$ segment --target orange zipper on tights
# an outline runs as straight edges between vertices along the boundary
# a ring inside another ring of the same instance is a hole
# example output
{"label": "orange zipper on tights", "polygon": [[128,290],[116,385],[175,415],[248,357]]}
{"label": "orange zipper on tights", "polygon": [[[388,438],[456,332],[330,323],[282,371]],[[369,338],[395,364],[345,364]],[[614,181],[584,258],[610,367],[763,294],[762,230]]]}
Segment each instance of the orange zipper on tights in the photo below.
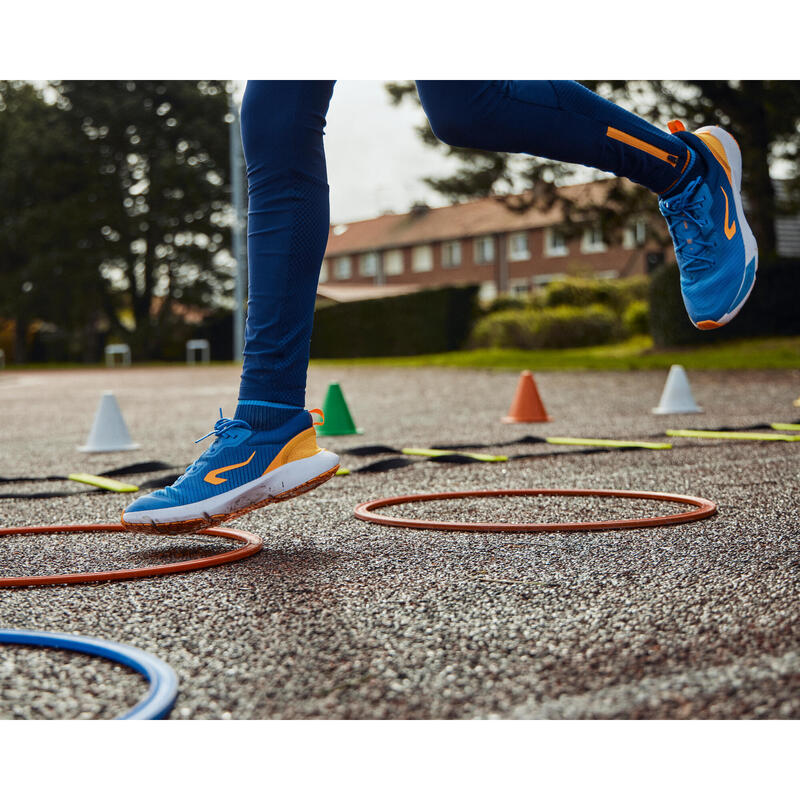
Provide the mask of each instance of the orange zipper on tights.
{"label": "orange zipper on tights", "polygon": [[624,132],[609,126],[606,135],[611,138],[636,148],[672,165],[677,166],[678,160],[678,156],[667,152],[644,141]]}

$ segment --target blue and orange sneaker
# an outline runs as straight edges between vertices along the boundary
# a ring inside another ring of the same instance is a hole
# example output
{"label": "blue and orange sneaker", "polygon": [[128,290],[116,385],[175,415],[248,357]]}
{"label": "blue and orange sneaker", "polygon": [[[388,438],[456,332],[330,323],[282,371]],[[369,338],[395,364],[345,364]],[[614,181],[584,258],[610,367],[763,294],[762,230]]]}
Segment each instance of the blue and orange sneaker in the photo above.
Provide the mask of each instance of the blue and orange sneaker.
{"label": "blue and orange sneaker", "polygon": [[311,413],[304,409],[279,428],[268,431],[256,431],[244,420],[223,418],[220,408],[220,418],[207,436],[215,435],[215,441],[173,485],[139,498],[126,508],[122,515],[122,524],[129,530],[156,533],[188,533],[220,524],[268,504],[288,499],[310,490],[333,477],[339,466],[339,456],[318,446]]}
{"label": "blue and orange sneaker", "polygon": [[681,289],[689,318],[696,327],[705,330],[719,328],[732,320],[744,305],[754,286],[758,260],[757,244],[744,215],[741,196],[742,162],[739,146],[733,137],[719,126],[706,126],[690,134],[678,120],[669,123],[670,131],[681,139],[701,158],[707,169],[705,177],[692,180],[681,193],[659,202],[659,207],[669,226],[680,271]]}

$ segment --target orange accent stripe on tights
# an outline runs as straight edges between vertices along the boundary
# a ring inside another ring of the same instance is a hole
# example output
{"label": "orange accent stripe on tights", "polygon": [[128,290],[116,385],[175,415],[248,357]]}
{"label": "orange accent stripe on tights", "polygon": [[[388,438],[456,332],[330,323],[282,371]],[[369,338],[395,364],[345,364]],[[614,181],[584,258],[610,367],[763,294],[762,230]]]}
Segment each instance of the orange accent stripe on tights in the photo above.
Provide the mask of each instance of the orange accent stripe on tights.
{"label": "orange accent stripe on tights", "polygon": [[606,135],[611,138],[640,150],[668,163],[672,166],[677,166],[678,160],[678,156],[670,153],[622,131],[609,126]]}

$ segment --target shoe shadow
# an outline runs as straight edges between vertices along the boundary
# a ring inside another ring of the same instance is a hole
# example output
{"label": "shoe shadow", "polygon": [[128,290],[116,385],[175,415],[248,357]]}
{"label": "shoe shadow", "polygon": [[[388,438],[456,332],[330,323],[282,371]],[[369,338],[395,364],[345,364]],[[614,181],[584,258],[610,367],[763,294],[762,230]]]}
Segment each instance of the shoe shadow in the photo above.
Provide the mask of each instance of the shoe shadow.
{"label": "shoe shadow", "polygon": [[[256,555],[239,562],[240,568],[245,566],[264,575],[284,576],[320,570],[324,569],[342,558],[343,553],[311,547],[295,548],[271,548],[265,543],[264,548]],[[152,547],[131,553],[142,566],[184,561],[213,556],[236,549],[236,543],[229,540],[221,540],[217,542],[202,543],[198,542],[178,543],[162,547]]]}
{"label": "shoe shadow", "polygon": [[305,573],[324,569],[342,558],[344,554],[335,551],[318,549],[313,547],[293,548],[270,548],[266,545],[259,554],[251,560],[251,567],[266,575],[279,575],[284,576],[296,573]]}
{"label": "shoe shadow", "polygon": [[145,550],[140,550],[130,553],[143,565],[155,565],[172,562],[186,561],[218,555],[236,549],[234,542],[223,541],[219,543],[175,545],[164,547],[152,547]]}

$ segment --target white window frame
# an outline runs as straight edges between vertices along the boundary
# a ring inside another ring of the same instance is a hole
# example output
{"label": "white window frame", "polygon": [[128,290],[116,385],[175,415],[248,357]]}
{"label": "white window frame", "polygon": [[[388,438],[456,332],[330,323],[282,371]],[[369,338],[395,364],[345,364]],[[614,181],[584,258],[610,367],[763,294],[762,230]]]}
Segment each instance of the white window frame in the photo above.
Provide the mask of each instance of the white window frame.
{"label": "white window frame", "polygon": [[384,251],[383,257],[384,275],[387,276],[402,275],[404,272],[404,260],[403,251],[399,249]]}
{"label": "white window frame", "polygon": [[626,249],[633,249],[645,246],[647,239],[647,220],[643,217],[637,217],[632,220],[629,225],[625,228],[623,236],[623,247]]}
{"label": "white window frame", "polygon": [[[475,263],[481,265],[494,263],[495,259],[495,254],[494,237],[490,235],[484,236],[476,237],[474,241],[474,257]],[[488,250],[488,255],[484,256],[484,245],[486,245]]]}
{"label": "white window frame", "polygon": [[334,278],[337,280],[346,280],[352,278],[352,260],[350,256],[339,256],[334,263]]}
{"label": "white window frame", "polygon": [[[561,231],[555,228],[547,228],[545,235],[545,241],[544,254],[548,257],[559,257],[568,255],[569,249],[565,234]],[[555,240],[557,236],[560,241]]]}
{"label": "white window frame", "polygon": [[[520,261],[530,260],[531,256],[529,241],[529,236],[527,231],[508,234],[507,243],[509,261],[515,262]],[[517,248],[517,244],[521,242],[524,243],[524,249]]]}
{"label": "white window frame", "polygon": [[329,279],[329,259],[323,259],[319,275],[319,283],[326,283]]}
{"label": "white window frame", "polygon": [[359,260],[359,275],[363,277],[374,277],[378,275],[379,261],[379,255],[377,251],[372,251],[360,255]]}
{"label": "white window frame", "polygon": [[462,248],[460,240],[457,239],[448,241],[442,243],[442,267],[450,269],[461,266],[462,260]]}
{"label": "white window frame", "polygon": [[498,296],[497,284],[493,281],[485,281],[480,284],[478,297],[481,302],[490,302]]}
{"label": "white window frame", "polygon": [[598,253],[606,252],[608,248],[603,238],[602,229],[598,223],[588,228],[584,229],[581,240],[581,252],[585,254]]}
{"label": "white window frame", "polygon": [[434,266],[433,249],[432,245],[420,245],[412,248],[412,271],[418,273],[432,271]]}

